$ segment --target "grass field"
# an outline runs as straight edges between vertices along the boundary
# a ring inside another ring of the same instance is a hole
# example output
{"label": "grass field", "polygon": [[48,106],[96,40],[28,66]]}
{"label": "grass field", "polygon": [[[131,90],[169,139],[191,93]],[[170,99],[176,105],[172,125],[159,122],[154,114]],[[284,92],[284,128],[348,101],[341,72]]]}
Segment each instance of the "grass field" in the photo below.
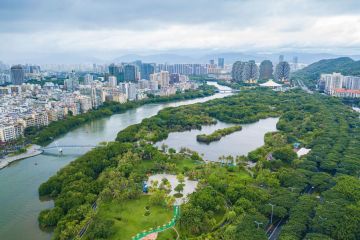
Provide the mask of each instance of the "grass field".
{"label": "grass field", "polygon": [[175,161],[177,169],[181,172],[185,172],[187,170],[194,168],[199,165],[202,164],[204,164],[204,162],[201,162],[195,161],[189,158],[185,158],[180,161]]}
{"label": "grass field", "polygon": [[157,240],[175,240],[177,236],[176,232],[172,229],[174,228],[171,228],[163,232],[160,232],[158,236]]}
{"label": "grass field", "polygon": [[173,209],[169,209],[164,207],[150,206],[150,216],[144,216],[145,211],[145,207],[149,205],[148,202],[148,196],[141,196],[140,199],[134,200],[130,200],[119,203],[112,202],[112,203],[102,205],[99,210],[99,216],[103,219],[111,219],[115,221],[114,229],[117,233],[110,239],[123,240],[130,240],[133,236],[142,231],[151,228],[157,227],[169,222],[172,217]]}

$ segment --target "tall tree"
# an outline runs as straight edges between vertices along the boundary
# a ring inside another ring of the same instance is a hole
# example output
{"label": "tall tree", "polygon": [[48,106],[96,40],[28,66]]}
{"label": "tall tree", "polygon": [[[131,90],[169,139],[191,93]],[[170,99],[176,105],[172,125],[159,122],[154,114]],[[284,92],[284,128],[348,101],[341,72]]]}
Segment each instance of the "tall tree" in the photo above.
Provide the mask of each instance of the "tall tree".
{"label": "tall tree", "polygon": [[276,66],[275,75],[276,80],[284,82],[289,80],[290,72],[290,66],[288,62],[284,61],[282,62],[278,62],[280,63]]}
{"label": "tall tree", "polygon": [[265,60],[261,62],[260,67],[260,75],[259,79],[263,80],[267,80],[273,78],[273,65],[271,61],[269,60]]}
{"label": "tall tree", "polygon": [[237,61],[233,64],[232,69],[232,79],[237,82],[238,82],[242,81],[242,77],[244,66],[244,62],[238,61]]}
{"label": "tall tree", "polygon": [[242,76],[242,80],[246,82],[252,82],[257,80],[259,76],[259,71],[258,67],[255,62],[254,60],[251,60],[246,63],[245,63]]}

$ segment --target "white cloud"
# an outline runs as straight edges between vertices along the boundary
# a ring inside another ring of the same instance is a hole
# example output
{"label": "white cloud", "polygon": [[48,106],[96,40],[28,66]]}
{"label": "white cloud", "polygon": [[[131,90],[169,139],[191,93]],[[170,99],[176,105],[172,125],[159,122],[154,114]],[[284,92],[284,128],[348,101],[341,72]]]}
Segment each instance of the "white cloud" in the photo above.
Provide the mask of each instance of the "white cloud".
{"label": "white cloud", "polygon": [[[331,0],[327,1],[318,1],[300,0],[292,1],[286,0],[273,2],[260,0],[252,1],[247,0],[241,1],[226,0],[222,1],[169,1],[164,4],[159,1],[155,1],[155,6],[141,0],[135,0],[124,7],[117,1],[112,1],[101,3],[87,0],[72,2],[69,8],[53,5],[45,1],[38,9],[33,7],[33,11],[22,9],[13,13],[15,17],[11,17],[11,5],[3,10],[4,18],[0,26],[0,51],[3,57],[17,57],[56,53],[92,54],[130,52],[169,51],[179,49],[212,49],[246,51],[273,51],[287,49],[296,50],[311,49],[319,51],[339,51],[351,49],[356,53],[360,47],[360,14],[354,13],[359,7],[358,1],[350,1],[346,4]],[[43,10],[59,10],[41,15]],[[59,16],[64,11],[64,17]]]}
{"label": "white cloud", "polygon": [[313,23],[302,26],[300,30],[292,31],[288,31],[283,29],[296,29],[296,22],[290,21],[286,23],[286,19],[276,18],[264,25],[239,29],[222,28],[221,25],[175,25],[149,31],[138,31],[111,29],[96,30],[56,31],[48,31],[31,33],[3,34],[2,39],[3,43],[1,47],[4,50],[14,45],[20,46],[14,51],[31,51],[35,49],[42,49],[46,51],[54,48],[60,51],[90,51],[95,49],[105,51],[147,49],[152,50],[191,48],[219,48],[230,49],[234,48],[246,50],[244,48],[254,49],[261,48],[281,48],[281,46],[290,44],[296,47],[319,46],[360,46],[360,16],[336,16],[334,17],[323,17],[312,19]]}

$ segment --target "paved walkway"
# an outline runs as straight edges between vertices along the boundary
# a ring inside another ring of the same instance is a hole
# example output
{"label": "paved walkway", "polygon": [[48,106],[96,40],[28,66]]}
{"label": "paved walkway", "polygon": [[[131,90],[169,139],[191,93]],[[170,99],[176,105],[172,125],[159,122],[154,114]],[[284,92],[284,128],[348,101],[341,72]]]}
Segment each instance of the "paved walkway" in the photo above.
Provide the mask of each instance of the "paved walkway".
{"label": "paved walkway", "polygon": [[41,147],[37,145],[31,145],[27,150],[25,153],[20,154],[13,156],[9,156],[2,159],[0,159],[0,169],[1,169],[7,166],[12,162],[26,158],[32,157],[38,155],[42,153],[42,152],[40,149]]}
{"label": "paved walkway", "polygon": [[[173,218],[168,223],[158,227],[154,229],[151,229],[147,231],[146,230],[141,233],[138,234],[131,239],[134,240],[142,240],[149,239],[150,236],[154,237],[153,233],[158,233],[166,230],[175,226],[176,222],[178,219],[180,215],[180,206],[176,205],[174,205],[174,207]],[[158,235],[154,235],[156,236]]]}

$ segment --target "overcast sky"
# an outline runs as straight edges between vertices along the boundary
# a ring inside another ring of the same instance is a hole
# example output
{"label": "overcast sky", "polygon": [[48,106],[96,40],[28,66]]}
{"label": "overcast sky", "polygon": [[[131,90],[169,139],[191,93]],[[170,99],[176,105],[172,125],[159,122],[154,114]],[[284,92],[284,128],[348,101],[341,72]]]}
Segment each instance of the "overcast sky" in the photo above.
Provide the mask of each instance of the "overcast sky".
{"label": "overcast sky", "polygon": [[25,0],[0,0],[0,60],[11,61],[26,59],[36,59],[47,56],[58,55],[88,56],[106,59],[129,53],[138,53],[147,54],[165,52],[177,52],[195,50],[224,51],[243,51],[266,52],[289,51],[322,52],[341,54],[360,54],[360,0],[217,0]]}

